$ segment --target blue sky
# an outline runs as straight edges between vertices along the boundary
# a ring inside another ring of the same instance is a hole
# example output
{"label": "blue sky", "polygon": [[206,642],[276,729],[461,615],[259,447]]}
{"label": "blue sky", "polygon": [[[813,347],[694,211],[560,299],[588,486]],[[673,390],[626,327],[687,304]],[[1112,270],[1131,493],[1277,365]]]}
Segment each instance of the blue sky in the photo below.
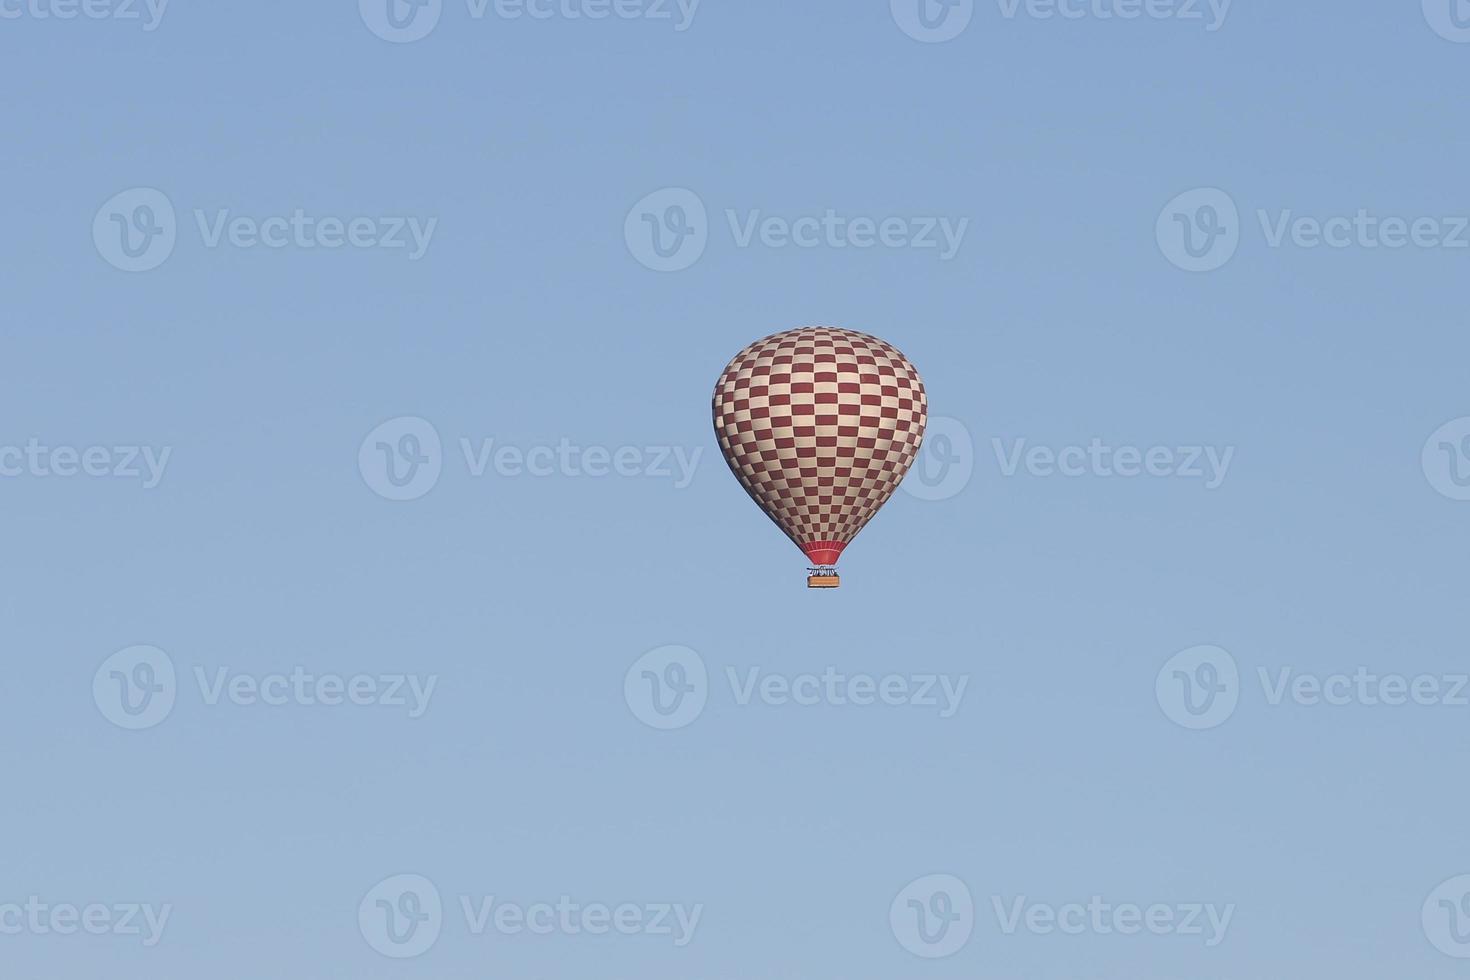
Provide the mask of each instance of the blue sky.
{"label": "blue sky", "polygon": [[[1470,936],[1470,842],[1464,822],[1464,561],[1470,541],[1470,345],[1464,325],[1469,7],[1457,5],[1175,0],[804,3],[649,0],[337,0],[319,4],[0,0],[3,384],[0,388],[0,619],[7,644],[0,727],[10,857],[0,875],[0,971],[13,976],[221,977],[1046,977],[1463,976]],[[908,482],[843,556],[841,589],[809,593],[803,558],[751,504],[718,457],[707,402],[719,370],[752,339],[807,323],[881,335],[916,364],[929,390],[931,436]]]}

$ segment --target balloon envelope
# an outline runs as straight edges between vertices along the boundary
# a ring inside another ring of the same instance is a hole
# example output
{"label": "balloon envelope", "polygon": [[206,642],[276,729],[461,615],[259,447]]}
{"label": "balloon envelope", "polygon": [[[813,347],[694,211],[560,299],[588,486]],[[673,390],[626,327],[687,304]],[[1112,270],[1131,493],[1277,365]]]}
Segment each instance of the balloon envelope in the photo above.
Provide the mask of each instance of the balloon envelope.
{"label": "balloon envelope", "polygon": [[916,457],[928,416],[925,389],[916,369],[903,354],[879,338],[835,327],[813,326],[782,332],[755,342],[735,356],[720,376],[713,395],[714,425],[721,449],[736,478],[766,514],[819,566],[834,565],[843,549],[891,496]]}

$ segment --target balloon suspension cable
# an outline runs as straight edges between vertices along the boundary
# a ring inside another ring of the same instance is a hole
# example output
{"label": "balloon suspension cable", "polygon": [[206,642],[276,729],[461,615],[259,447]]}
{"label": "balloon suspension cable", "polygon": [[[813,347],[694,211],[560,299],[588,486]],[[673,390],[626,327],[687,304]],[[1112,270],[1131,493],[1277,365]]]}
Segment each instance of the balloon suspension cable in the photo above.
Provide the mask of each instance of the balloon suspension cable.
{"label": "balloon suspension cable", "polygon": [[835,565],[829,566],[816,566],[808,568],[808,588],[836,588],[840,586],[840,579]]}

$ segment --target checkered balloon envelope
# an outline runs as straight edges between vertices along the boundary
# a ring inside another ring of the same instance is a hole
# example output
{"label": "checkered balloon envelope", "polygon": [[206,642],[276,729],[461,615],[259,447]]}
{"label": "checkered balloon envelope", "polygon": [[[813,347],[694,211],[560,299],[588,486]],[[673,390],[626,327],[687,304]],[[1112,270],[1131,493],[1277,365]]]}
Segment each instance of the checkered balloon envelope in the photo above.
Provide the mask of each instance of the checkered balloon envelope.
{"label": "checkered balloon envelope", "polygon": [[927,404],[924,386],[916,369],[900,351],[876,337],[836,327],[810,326],[775,334],[752,343],[733,358],[721,374],[713,395],[713,422],[721,450],[739,482],[771,520],[807,555],[813,566],[807,583],[812,587],[836,587],[839,583],[835,567],[841,552],[893,494],[918,453],[926,423]]}

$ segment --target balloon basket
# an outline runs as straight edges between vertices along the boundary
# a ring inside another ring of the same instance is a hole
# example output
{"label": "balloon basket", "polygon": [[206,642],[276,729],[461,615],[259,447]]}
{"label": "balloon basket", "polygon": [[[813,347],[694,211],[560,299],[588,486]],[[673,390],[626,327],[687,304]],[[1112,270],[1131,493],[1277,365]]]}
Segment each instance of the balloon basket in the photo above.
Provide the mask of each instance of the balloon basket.
{"label": "balloon basket", "polygon": [[840,586],[840,578],[835,567],[820,567],[816,568],[809,568],[808,581],[808,588],[818,589],[829,588],[836,588]]}

